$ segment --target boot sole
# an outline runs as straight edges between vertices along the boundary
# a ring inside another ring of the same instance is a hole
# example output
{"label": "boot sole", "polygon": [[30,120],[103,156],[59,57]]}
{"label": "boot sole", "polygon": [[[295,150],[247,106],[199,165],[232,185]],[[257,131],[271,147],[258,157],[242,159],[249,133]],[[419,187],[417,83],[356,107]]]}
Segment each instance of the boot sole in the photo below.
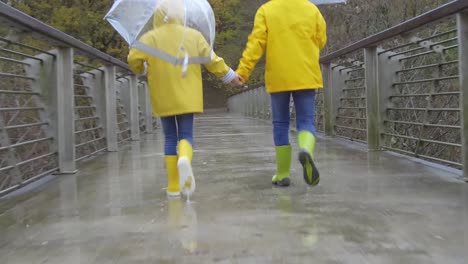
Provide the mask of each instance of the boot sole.
{"label": "boot sole", "polygon": [[303,167],[303,175],[305,182],[309,185],[315,186],[319,184],[320,180],[320,177],[319,172],[310,154],[305,151],[301,151],[299,154],[299,160]]}
{"label": "boot sole", "polygon": [[195,190],[196,186],[191,164],[190,160],[186,157],[181,157],[178,161],[178,168],[180,179],[180,185],[181,193],[187,196],[188,196],[192,195]]}
{"label": "boot sole", "polygon": [[181,195],[180,192],[172,192],[166,191],[167,196],[172,197],[177,197]]}
{"label": "boot sole", "polygon": [[291,182],[289,178],[284,178],[284,179],[279,181],[273,182],[274,185],[280,187],[289,187],[291,183]]}

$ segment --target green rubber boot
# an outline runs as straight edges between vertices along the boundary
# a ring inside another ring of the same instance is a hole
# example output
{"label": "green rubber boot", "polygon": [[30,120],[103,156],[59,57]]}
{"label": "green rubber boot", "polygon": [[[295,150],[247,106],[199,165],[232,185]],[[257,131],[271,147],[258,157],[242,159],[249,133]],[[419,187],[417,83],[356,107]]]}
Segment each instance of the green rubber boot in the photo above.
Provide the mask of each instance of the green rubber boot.
{"label": "green rubber boot", "polygon": [[290,172],[291,162],[292,148],[289,144],[285,146],[277,146],[276,149],[277,171],[276,175],[274,175],[272,179],[272,183],[277,186],[286,187],[290,185]]}
{"label": "green rubber boot", "polygon": [[304,180],[305,180],[307,184],[314,186],[318,185],[320,181],[320,177],[319,172],[313,160],[315,148],[316,140],[315,136],[311,132],[307,131],[300,131],[298,135],[300,151],[299,156],[299,160],[303,167]]}

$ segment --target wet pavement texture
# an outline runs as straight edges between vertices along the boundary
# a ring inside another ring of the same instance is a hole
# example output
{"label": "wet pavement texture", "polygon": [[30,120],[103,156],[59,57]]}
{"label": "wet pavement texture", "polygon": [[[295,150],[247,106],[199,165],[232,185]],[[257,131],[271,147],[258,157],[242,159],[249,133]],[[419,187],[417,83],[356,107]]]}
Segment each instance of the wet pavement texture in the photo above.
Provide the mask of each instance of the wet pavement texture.
{"label": "wet pavement texture", "polygon": [[[131,142],[115,153],[107,153],[79,164],[79,174],[45,178],[42,185],[31,190],[22,190],[0,199],[0,263],[68,263],[296,263],[413,263],[468,263],[468,186],[449,172],[418,163],[408,158],[380,152],[367,152],[363,146],[336,139],[319,137],[315,159],[323,177],[318,187],[308,187],[303,181],[299,162],[294,158],[292,169],[292,186],[283,190],[271,186],[271,177],[276,169],[271,127],[269,123],[226,114],[211,114],[197,117],[195,132],[195,153],[193,165],[198,187],[189,205],[182,199],[168,199],[163,189],[166,184],[163,154],[163,137],[160,130],[151,135],[144,135],[140,142]],[[297,152],[296,137],[292,132],[291,140]]]}

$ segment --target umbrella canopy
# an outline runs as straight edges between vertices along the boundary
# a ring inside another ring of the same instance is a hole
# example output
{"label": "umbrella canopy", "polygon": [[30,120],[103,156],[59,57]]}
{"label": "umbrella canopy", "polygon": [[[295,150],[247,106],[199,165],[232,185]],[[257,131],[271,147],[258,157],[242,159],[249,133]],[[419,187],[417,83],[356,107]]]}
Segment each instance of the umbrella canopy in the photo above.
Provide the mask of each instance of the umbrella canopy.
{"label": "umbrella canopy", "polygon": [[141,50],[150,55],[161,59],[175,65],[202,64],[211,62],[211,54],[215,38],[215,20],[213,11],[207,0],[117,0],[108,13],[105,18],[128,43],[133,48]]}

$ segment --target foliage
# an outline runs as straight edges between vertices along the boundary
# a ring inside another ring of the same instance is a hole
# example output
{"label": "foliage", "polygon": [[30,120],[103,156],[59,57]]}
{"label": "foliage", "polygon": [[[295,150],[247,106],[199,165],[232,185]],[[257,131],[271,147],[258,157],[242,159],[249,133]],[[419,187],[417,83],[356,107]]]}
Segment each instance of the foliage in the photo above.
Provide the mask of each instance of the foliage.
{"label": "foliage", "polygon": [[124,40],[120,38],[113,28],[102,19],[113,3],[109,1],[97,0],[39,0],[31,1],[13,0],[9,3],[14,7],[53,27],[58,29],[100,50],[121,59],[125,59],[128,52],[128,48]]}
{"label": "foliage", "polygon": [[[324,53],[328,53],[343,47],[362,38],[383,30],[445,3],[450,0],[377,0],[373,1],[363,0],[349,0],[347,5],[319,6],[328,24],[328,33],[329,41]],[[111,1],[99,0],[38,0],[32,1],[14,0],[8,2],[15,7],[48,24],[73,36],[102,51],[125,61],[128,51],[128,46],[109,24],[103,21],[103,17],[111,5]],[[253,25],[253,21],[256,10],[268,0],[209,0],[214,10],[216,18],[217,34],[215,49],[216,53],[225,59],[228,64],[235,69]],[[234,92],[231,88],[221,84],[217,78],[205,71],[203,75],[206,86],[217,89],[222,89],[228,94]],[[261,60],[248,84],[252,85],[263,81],[264,62]]]}

